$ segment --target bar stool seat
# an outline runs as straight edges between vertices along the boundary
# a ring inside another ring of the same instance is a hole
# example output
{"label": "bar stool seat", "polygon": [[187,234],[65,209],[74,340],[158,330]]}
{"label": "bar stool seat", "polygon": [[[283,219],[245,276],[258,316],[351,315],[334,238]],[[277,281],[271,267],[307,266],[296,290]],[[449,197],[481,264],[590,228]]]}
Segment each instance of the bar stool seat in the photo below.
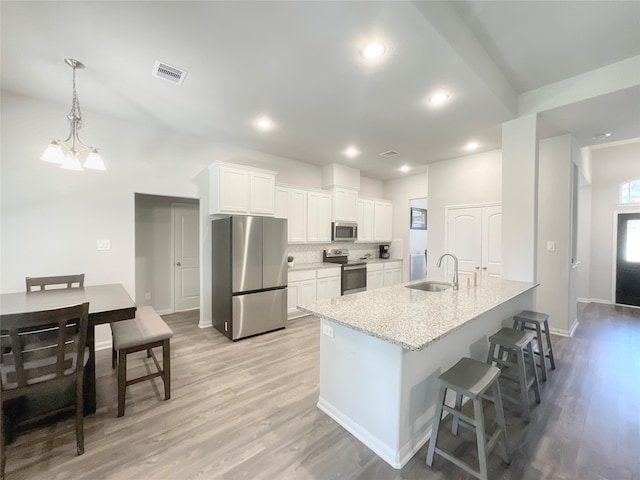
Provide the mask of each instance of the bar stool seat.
{"label": "bar stool seat", "polygon": [[[439,376],[440,386],[438,399],[426,461],[427,465],[432,466],[434,457],[436,453],[472,475],[482,480],[488,480],[488,456],[496,446],[500,445],[501,456],[506,464],[510,463],[507,443],[506,428],[498,380],[501,371],[496,367],[470,358],[464,357],[448,370]],[[479,471],[474,470],[470,465],[436,446],[443,409],[453,416],[452,434],[457,435],[458,424],[475,430],[477,442],[479,466]],[[491,390],[496,414],[497,429],[490,436],[486,434],[482,400],[488,390]],[[469,417],[461,412],[462,402],[463,397],[467,397],[473,402],[474,418]],[[456,393],[455,408],[446,404],[446,395],[448,389]]]}
{"label": "bar stool seat", "polygon": [[[137,308],[135,319],[111,323],[114,352],[118,352],[118,417],[124,416],[126,387],[134,384],[160,376],[164,384],[165,400],[170,399],[170,339],[174,334],[169,327],[150,305]],[[127,360],[127,354],[147,350],[148,356],[153,358],[157,371],[132,379],[126,380]],[[162,347],[163,353],[162,367],[153,352],[153,347]]]}
{"label": "bar stool seat", "polygon": [[536,331],[535,337],[537,345],[533,352],[539,357],[540,361],[539,365],[541,372],[541,377],[542,381],[547,381],[546,357],[550,362],[550,366],[553,371],[556,367],[553,352],[548,323],[548,314],[530,311],[523,311],[514,316],[513,329]]}
{"label": "bar stool seat", "polygon": [[[487,361],[490,365],[495,363],[502,371],[506,368],[515,367],[519,376],[515,379],[503,374],[503,378],[517,382],[520,386],[520,400],[516,399],[504,394],[505,399],[522,406],[522,417],[527,424],[530,420],[529,388],[533,388],[537,404],[541,402],[539,385],[536,366],[533,354],[533,333],[526,332],[504,327],[489,338],[490,346]],[[526,370],[525,351],[527,351],[532,374],[529,379]],[[499,347],[497,355],[495,350]]]}

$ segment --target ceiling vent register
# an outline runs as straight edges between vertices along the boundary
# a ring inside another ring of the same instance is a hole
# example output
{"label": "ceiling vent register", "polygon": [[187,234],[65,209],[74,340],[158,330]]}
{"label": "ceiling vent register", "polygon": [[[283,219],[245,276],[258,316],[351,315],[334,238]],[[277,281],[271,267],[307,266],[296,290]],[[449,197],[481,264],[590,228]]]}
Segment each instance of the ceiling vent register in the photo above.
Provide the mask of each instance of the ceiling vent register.
{"label": "ceiling vent register", "polygon": [[387,158],[399,155],[400,154],[396,151],[391,150],[384,152],[383,152],[379,154],[381,156]]}
{"label": "ceiling vent register", "polygon": [[186,76],[188,72],[172,66],[158,60],[157,60],[155,64],[152,76],[180,85],[183,83]]}

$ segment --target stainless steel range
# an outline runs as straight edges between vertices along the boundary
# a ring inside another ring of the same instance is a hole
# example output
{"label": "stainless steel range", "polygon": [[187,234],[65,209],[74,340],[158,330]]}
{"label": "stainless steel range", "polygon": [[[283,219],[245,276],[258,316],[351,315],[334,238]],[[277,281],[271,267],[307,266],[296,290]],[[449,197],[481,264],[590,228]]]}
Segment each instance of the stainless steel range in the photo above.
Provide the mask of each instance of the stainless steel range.
{"label": "stainless steel range", "polygon": [[348,260],[349,251],[346,249],[329,249],[323,251],[323,261],[327,263],[333,263],[340,264],[342,268],[341,283],[341,294],[344,295],[365,291],[366,287],[367,271],[365,262],[351,261]]}

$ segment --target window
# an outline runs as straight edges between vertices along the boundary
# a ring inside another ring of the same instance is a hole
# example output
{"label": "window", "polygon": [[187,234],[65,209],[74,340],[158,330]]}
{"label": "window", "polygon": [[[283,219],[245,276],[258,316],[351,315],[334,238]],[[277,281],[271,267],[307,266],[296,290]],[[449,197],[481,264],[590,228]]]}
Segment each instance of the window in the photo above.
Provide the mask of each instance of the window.
{"label": "window", "polygon": [[626,243],[626,251],[625,260],[628,262],[640,262],[640,220],[630,220],[627,222]]}
{"label": "window", "polygon": [[640,178],[620,185],[620,195],[619,200],[621,204],[640,203]]}

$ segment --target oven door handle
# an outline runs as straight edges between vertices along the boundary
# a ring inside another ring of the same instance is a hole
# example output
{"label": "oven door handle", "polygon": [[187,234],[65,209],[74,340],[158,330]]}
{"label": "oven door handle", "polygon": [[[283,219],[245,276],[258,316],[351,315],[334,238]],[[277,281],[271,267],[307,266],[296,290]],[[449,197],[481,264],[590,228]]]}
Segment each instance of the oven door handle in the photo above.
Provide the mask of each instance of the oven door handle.
{"label": "oven door handle", "polygon": [[353,266],[343,266],[343,270],[348,271],[364,269],[366,270],[366,265],[355,265]]}

